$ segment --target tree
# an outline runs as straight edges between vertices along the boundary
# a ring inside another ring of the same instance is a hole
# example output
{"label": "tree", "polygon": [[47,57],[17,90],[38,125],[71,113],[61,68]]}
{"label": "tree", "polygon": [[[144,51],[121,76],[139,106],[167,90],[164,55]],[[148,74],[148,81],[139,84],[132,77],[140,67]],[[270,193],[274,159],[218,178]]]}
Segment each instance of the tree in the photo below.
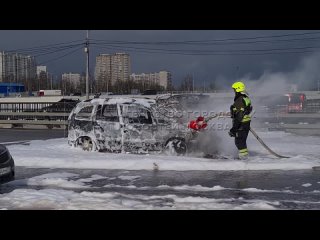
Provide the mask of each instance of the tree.
{"label": "tree", "polygon": [[182,82],[179,90],[184,91],[189,91],[189,92],[193,90],[193,76],[190,74],[188,74],[183,80]]}

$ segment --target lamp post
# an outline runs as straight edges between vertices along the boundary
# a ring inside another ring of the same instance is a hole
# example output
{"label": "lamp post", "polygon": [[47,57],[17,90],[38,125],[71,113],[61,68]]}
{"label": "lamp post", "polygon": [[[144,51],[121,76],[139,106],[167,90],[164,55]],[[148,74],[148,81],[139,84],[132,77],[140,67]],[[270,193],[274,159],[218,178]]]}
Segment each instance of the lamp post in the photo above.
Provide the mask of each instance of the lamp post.
{"label": "lamp post", "polygon": [[192,93],[194,93],[194,74],[193,72],[192,79]]}
{"label": "lamp post", "polygon": [[86,61],[86,100],[90,99],[89,98],[89,30],[87,30],[86,42],[85,46],[86,44],[85,50],[87,58]]}

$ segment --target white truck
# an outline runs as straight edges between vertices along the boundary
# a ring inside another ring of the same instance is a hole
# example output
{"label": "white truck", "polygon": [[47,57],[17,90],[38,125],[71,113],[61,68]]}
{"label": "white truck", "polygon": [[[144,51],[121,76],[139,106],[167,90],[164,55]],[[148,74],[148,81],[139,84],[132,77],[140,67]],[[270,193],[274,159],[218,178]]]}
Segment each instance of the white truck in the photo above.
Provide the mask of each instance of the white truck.
{"label": "white truck", "polygon": [[61,95],[61,90],[39,90],[37,95],[40,96],[61,96],[62,94]]}

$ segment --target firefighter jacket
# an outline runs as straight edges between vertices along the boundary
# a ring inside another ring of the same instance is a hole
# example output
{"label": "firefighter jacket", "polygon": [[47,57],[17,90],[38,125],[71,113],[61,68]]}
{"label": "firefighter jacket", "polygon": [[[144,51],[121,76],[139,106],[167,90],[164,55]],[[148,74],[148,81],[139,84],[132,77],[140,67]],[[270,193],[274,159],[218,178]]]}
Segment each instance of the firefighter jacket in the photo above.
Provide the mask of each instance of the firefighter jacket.
{"label": "firefighter jacket", "polygon": [[246,94],[241,93],[237,93],[234,99],[234,104],[230,106],[231,117],[233,120],[233,130],[239,130],[239,129],[243,123],[247,123],[251,121],[250,113],[252,112],[251,100],[250,99]]}

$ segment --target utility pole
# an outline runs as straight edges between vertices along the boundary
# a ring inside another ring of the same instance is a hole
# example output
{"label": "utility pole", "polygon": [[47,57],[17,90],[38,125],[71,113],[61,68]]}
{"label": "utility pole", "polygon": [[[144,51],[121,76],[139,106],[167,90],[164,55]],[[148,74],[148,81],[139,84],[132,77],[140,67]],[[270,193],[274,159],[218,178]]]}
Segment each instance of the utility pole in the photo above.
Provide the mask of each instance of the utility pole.
{"label": "utility pole", "polygon": [[236,69],[236,80],[238,80],[239,76],[239,66],[237,66]]}
{"label": "utility pole", "polygon": [[52,77],[53,79],[53,75],[51,73],[50,76],[50,83],[51,91],[53,87],[52,83],[53,85],[52,79],[53,81]]}
{"label": "utility pole", "polygon": [[86,61],[86,100],[90,99],[89,98],[89,30],[87,30],[86,42],[85,44],[86,48],[85,46],[86,58],[87,58]]}
{"label": "utility pole", "polygon": [[109,80],[107,76],[107,94],[109,94]]}
{"label": "utility pole", "polygon": [[192,81],[192,93],[194,93],[194,74],[193,72]]}

